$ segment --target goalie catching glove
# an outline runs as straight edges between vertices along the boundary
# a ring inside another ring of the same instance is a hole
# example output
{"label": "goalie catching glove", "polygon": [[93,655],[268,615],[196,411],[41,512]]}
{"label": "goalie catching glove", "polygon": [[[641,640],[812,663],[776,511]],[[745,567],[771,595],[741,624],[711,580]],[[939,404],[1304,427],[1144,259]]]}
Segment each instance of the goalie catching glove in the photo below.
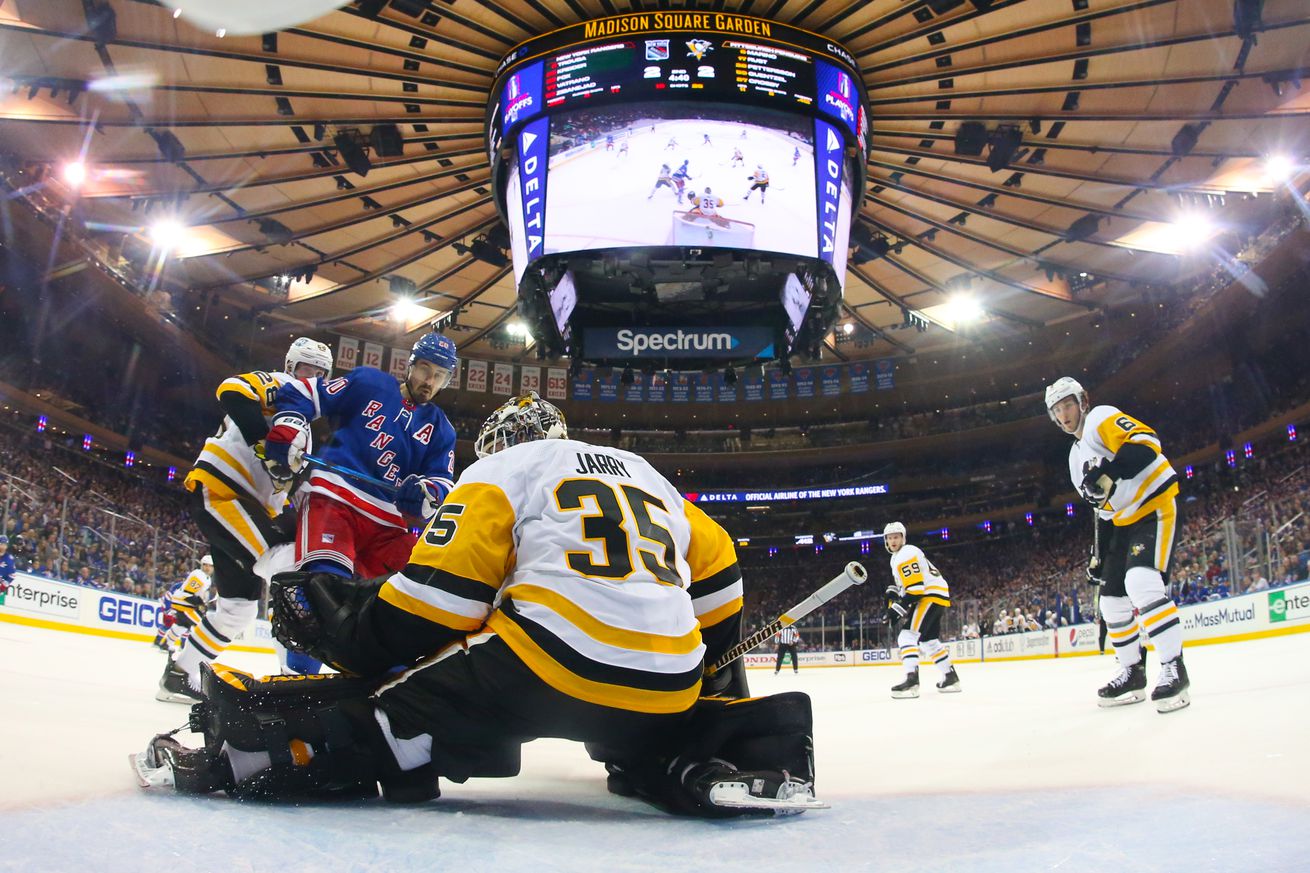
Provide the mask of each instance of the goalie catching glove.
{"label": "goalie catching glove", "polygon": [[262,458],[271,477],[278,482],[289,482],[305,465],[304,455],[310,451],[310,433],[308,423],[299,413],[283,412],[274,417],[270,429],[263,442]]}

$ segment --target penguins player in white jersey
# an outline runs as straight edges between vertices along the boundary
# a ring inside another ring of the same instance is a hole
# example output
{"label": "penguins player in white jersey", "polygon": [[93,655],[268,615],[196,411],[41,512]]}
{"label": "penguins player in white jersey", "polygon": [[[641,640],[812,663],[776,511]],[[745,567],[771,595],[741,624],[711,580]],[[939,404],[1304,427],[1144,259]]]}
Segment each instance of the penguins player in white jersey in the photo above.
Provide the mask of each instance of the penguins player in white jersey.
{"label": "penguins player in white jersey", "polygon": [[757,812],[797,812],[823,806],[813,795],[813,735],[809,697],[799,692],[750,698],[742,669],[705,670],[741,640],[742,583],[732,538],[639,455],[569,439],[562,412],[532,392],[508,401],[486,421],[474,445],[477,454],[428,524],[402,571],[364,583],[329,573],[299,572],[274,577],[274,634],[290,648],[300,648],[346,672],[337,675],[259,679],[219,665],[204,668],[206,702],[191,714],[206,736],[204,749],[185,749],[168,735],[157,736],[135,763],[144,784],[269,798],[376,795],[378,781],[390,800],[421,801],[438,797],[437,776],[460,782],[472,776],[512,776],[518,772],[521,744],[542,736],[584,741],[593,759],[605,763],[611,792],[643,797],[682,814],[715,817]]}
{"label": "penguins player in white jersey", "polygon": [[189,513],[209,545],[214,562],[213,587],[217,595],[212,609],[196,623],[166,666],[155,697],[161,701],[189,703],[199,699],[200,664],[214,662],[239,634],[253,626],[264,582],[254,569],[255,562],[274,546],[294,539],[294,514],[286,512],[294,479],[273,479],[259,455],[268,431],[278,390],[288,382],[330,375],[333,365],[332,351],[325,344],[303,336],[293,341],[285,355],[283,372],[257,371],[235,375],[222,382],[215,393],[225,416],[216,434],[207,440],[185,480]]}
{"label": "penguins player in white jersey", "polygon": [[961,688],[958,676],[951,662],[948,648],[940,642],[940,627],[945,610],[951,606],[948,584],[921,549],[906,542],[906,528],[901,522],[891,522],[884,527],[884,546],[890,554],[892,581],[886,589],[889,604],[885,617],[889,625],[904,623],[897,640],[906,678],[891,689],[893,698],[917,698],[919,694],[919,663],[922,656],[942,670],[943,677],[936,687],[942,693],[958,693]]}
{"label": "penguins player in white jersey", "polygon": [[1176,711],[1189,705],[1189,680],[1182,658],[1182,629],[1177,609],[1167,592],[1167,582],[1178,525],[1178,476],[1165,456],[1156,431],[1112,405],[1091,406],[1086,390],[1075,379],[1065,376],[1046,388],[1045,400],[1050,418],[1066,433],[1076,438],[1068,453],[1071,482],[1087,502],[1095,507],[1099,553],[1094,546],[1087,572],[1089,579],[1101,585],[1100,607],[1121,670],[1099,693],[1099,706],[1109,707],[1144,701],[1147,675],[1139,643],[1139,627],[1147,633],[1161,660],[1161,671],[1151,696],[1160,713]]}

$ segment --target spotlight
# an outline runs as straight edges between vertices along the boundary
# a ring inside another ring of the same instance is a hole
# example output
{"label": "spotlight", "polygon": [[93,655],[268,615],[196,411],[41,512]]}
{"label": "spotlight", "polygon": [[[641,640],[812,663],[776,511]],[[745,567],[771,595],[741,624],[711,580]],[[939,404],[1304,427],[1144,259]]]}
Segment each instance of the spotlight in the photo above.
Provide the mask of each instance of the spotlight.
{"label": "spotlight", "polygon": [[187,227],[175,219],[161,219],[150,227],[149,234],[154,245],[165,252],[172,251],[181,245],[186,239]]}
{"label": "spotlight", "polygon": [[372,167],[362,136],[357,130],[343,130],[334,137],[333,141],[342,159],[351,170],[362,177],[366,176]]}
{"label": "spotlight", "polygon": [[946,320],[951,322],[956,326],[974,323],[982,319],[985,314],[983,307],[972,297],[961,295],[949,299],[943,314]]}
{"label": "spotlight", "polygon": [[1017,126],[1009,125],[998,126],[989,139],[990,149],[987,159],[987,165],[992,172],[997,172],[1009,166],[1022,143],[1022,134]]}
{"label": "spotlight", "polygon": [[847,322],[842,325],[842,331],[845,335],[849,335],[853,333],[855,328],[854,324],[850,322]]}
{"label": "spotlight", "polygon": [[1289,180],[1295,171],[1296,166],[1292,159],[1286,155],[1278,154],[1269,156],[1265,161],[1264,171],[1267,178],[1272,182],[1280,184]]}
{"label": "spotlight", "polygon": [[87,178],[87,169],[84,163],[80,161],[74,161],[65,165],[63,169],[63,177],[66,183],[71,187],[75,189],[80,188]]}
{"label": "spotlight", "polygon": [[393,320],[402,325],[406,325],[421,318],[428,316],[431,312],[411,298],[402,298],[392,305],[391,312]]}

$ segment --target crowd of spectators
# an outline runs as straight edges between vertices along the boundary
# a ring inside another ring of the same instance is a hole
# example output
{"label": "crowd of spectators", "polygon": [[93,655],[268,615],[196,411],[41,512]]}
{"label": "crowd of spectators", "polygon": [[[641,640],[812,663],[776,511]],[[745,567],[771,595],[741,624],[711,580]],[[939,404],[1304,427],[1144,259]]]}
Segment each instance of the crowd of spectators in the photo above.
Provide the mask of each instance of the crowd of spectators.
{"label": "crowd of spectators", "polygon": [[64,439],[33,432],[22,432],[0,427],[0,497],[3,501],[2,525],[19,570],[42,576],[152,598],[196,567],[203,548],[186,516],[178,483],[150,482],[140,474],[110,464]]}

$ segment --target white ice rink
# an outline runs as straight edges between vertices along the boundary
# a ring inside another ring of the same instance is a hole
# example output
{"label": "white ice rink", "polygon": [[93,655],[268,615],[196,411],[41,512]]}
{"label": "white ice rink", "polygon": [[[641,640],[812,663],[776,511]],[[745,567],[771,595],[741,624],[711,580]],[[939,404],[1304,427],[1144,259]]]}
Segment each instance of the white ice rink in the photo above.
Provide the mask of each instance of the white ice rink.
{"label": "white ice rink", "polygon": [[[606,794],[602,770],[575,744],[543,740],[527,746],[519,778],[443,785],[443,798],[418,808],[396,808],[377,802],[292,807],[142,793],[128,769],[127,754],[141,749],[152,734],[183,722],[186,708],[152,700],[163,656],[145,644],[0,623],[0,870],[163,871],[525,871],[915,871],[1310,871],[1310,634],[1187,649],[1194,705],[1165,717],[1146,704],[1114,710],[1097,710],[1093,691],[1113,673],[1112,656],[960,666],[964,693],[938,696],[928,683],[919,700],[891,700],[886,690],[900,675],[895,667],[808,669],[798,675],[751,672],[754,693],[803,688],[815,699],[818,794],[834,808],[786,820],[713,822],[670,818],[640,803]],[[272,657],[236,655],[233,664],[266,671]]]}

